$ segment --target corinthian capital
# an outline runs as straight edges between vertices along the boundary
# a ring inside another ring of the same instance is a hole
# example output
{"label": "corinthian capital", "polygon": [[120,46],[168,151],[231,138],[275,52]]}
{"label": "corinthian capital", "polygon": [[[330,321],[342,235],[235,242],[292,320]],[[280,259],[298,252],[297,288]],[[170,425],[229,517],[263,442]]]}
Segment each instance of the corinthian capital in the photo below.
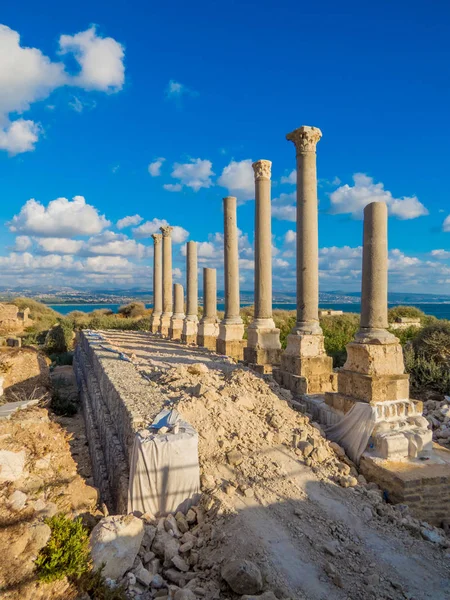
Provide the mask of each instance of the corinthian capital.
{"label": "corinthian capital", "polygon": [[154,245],[156,246],[157,245],[161,242],[162,238],[162,234],[155,233],[150,236],[152,237],[154,241]]}
{"label": "corinthian capital", "polygon": [[162,237],[167,238],[167,237],[171,237],[171,232],[172,234],[173,227],[169,225],[165,225],[167,226],[162,226],[161,225],[160,230],[162,233]]}
{"label": "corinthian capital", "polygon": [[272,162],[268,160],[258,160],[252,164],[255,180],[262,179],[271,179],[271,168]]}
{"label": "corinthian capital", "polygon": [[322,132],[319,128],[307,126],[303,126],[286,135],[286,139],[293,142],[296,147],[297,153],[306,152],[315,152],[317,143],[318,143],[322,136]]}

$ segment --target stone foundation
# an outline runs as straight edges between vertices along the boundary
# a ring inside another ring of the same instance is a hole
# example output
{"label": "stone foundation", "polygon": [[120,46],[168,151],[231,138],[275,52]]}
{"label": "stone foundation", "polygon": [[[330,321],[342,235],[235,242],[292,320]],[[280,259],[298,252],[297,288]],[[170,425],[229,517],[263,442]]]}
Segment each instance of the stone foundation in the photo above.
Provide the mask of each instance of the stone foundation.
{"label": "stone foundation", "polygon": [[162,315],[161,317],[161,321],[159,329],[159,331],[163,337],[168,337],[171,324],[171,315],[165,316],[167,315]]}
{"label": "stone foundation", "polygon": [[181,338],[181,342],[189,344],[197,344],[197,336],[198,322],[189,320],[184,320],[182,333]]}
{"label": "stone foundation", "polygon": [[242,361],[244,358],[244,349],[246,345],[246,340],[225,340],[217,338],[216,351],[220,354],[228,356],[238,361]]}
{"label": "stone foundation", "polygon": [[212,351],[216,352],[217,348],[217,336],[199,335],[197,337],[197,344],[198,346],[206,348]]}
{"label": "stone foundation", "polygon": [[432,458],[428,461],[419,460],[403,462],[389,461],[374,457],[366,453],[360,458],[360,470],[368,481],[375,481],[386,493],[390,502],[407,504],[413,516],[437,526],[441,526],[444,519],[448,519],[448,508],[450,504],[450,451],[434,444]]}
{"label": "stone foundation", "polygon": [[[101,499],[113,513],[127,513],[129,466],[135,433],[151,423],[162,407],[165,399],[160,396],[138,372],[131,363],[121,359],[119,353],[112,349],[107,342],[99,337],[103,332],[94,333],[80,332],[74,358],[74,370],[80,392],[93,471],[94,484],[100,491]],[[144,337],[150,335],[144,332],[136,333],[137,336]],[[116,367],[120,360],[120,370]]]}
{"label": "stone foundation", "polygon": [[172,317],[169,330],[168,335],[169,338],[173,340],[181,340],[182,333],[183,329],[183,319],[179,319],[173,318]]}
{"label": "stone foundation", "polygon": [[247,330],[248,340],[248,344],[244,351],[244,358],[247,363],[257,365],[262,365],[275,366],[280,365],[282,352],[279,337],[280,331],[276,328],[266,328],[249,326]]}
{"label": "stone foundation", "polygon": [[149,329],[151,333],[157,333],[160,331],[161,321],[161,315],[159,315],[154,317],[152,316],[150,325],[150,329]]}

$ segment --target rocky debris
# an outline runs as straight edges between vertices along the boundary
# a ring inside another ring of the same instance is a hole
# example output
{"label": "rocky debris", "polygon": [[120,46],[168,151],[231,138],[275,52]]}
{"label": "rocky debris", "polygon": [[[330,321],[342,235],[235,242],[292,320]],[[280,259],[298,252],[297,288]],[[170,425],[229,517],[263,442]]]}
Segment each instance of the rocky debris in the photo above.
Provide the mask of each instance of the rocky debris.
{"label": "rocky debris", "polygon": [[257,565],[250,561],[246,560],[235,559],[227,562],[221,569],[221,576],[228,584],[233,591],[239,594],[255,594],[261,591],[263,586],[262,577],[261,573]]}
{"label": "rocky debris", "polygon": [[436,399],[431,399],[424,402],[423,414],[430,424],[433,431],[433,440],[442,445],[446,446],[450,446],[450,396],[445,396],[442,400]]}
{"label": "rocky debris", "polygon": [[105,565],[103,573],[105,577],[113,579],[119,579],[131,568],[138,553],[144,536],[144,524],[142,520],[132,515],[124,516],[109,516],[102,519],[94,528],[90,537],[90,546],[91,554],[95,567],[99,569],[104,563]]}
{"label": "rocky debris", "polygon": [[24,450],[16,452],[5,450],[0,450],[0,483],[11,482],[18,480],[23,476],[26,454]]}

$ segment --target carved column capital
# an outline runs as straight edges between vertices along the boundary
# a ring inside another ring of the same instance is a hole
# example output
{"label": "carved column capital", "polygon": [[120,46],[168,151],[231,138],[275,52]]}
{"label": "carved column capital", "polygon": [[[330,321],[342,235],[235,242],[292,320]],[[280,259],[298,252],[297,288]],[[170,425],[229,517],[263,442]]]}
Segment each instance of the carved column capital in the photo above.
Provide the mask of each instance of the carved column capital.
{"label": "carved column capital", "polygon": [[304,152],[315,152],[317,143],[318,143],[322,136],[322,132],[319,128],[307,126],[303,126],[286,135],[286,139],[293,142],[296,146],[297,154]]}
{"label": "carved column capital", "polygon": [[269,179],[270,181],[271,175],[271,170],[272,162],[268,160],[258,160],[252,164],[255,180],[262,179]]}
{"label": "carved column capital", "polygon": [[162,234],[161,234],[156,233],[151,235],[152,239],[153,237],[154,244],[155,246],[159,244],[161,242],[162,238]]}
{"label": "carved column capital", "polygon": [[162,232],[162,237],[167,238],[167,237],[171,237],[171,234],[173,230],[173,227],[169,225],[164,226],[160,227],[160,231]]}

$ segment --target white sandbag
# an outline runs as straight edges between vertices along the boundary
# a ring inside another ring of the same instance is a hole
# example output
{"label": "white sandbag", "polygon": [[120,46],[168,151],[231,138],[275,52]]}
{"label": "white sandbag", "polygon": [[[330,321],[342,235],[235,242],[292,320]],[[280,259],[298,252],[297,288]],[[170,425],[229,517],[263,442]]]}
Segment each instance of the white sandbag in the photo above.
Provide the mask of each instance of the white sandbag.
{"label": "white sandbag", "polygon": [[136,434],[131,461],[128,500],[128,512],[138,511],[160,516],[179,511],[186,513],[189,508],[198,502],[200,494],[200,473],[198,459],[198,434],[190,424],[182,420],[180,414],[175,410],[164,410],[156,418],[153,424],[146,429]]}
{"label": "white sandbag", "polygon": [[328,439],[337,443],[343,447],[351,460],[358,463],[362,454],[366,449],[374,428],[376,420],[376,408],[367,403],[361,402],[356,402],[352,407],[341,419],[338,423],[325,429],[326,434]]}

